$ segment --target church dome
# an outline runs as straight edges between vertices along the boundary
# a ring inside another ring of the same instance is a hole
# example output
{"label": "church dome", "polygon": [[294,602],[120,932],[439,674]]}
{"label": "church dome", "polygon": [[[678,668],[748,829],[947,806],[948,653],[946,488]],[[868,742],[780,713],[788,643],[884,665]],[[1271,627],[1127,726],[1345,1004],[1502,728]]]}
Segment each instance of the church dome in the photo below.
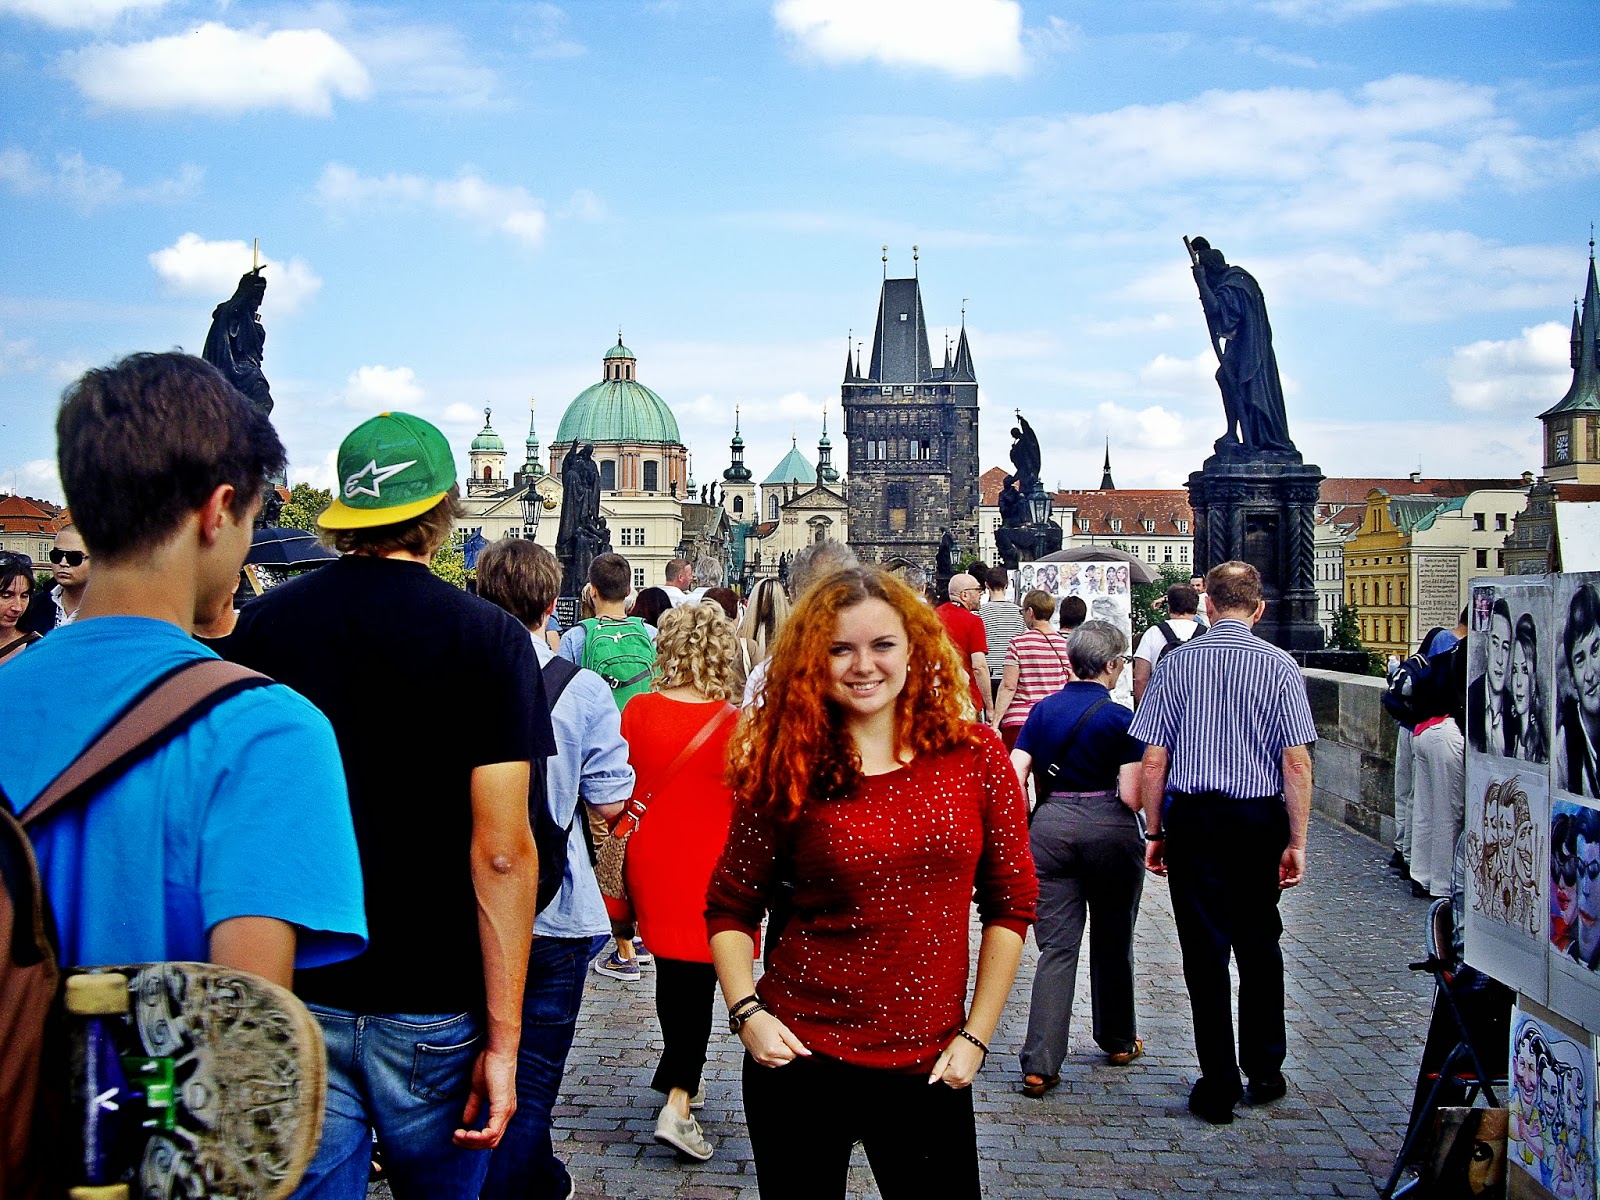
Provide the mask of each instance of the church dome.
{"label": "church dome", "polygon": [[682,445],[679,429],[672,411],[659,395],[632,377],[634,354],[619,342],[605,354],[605,379],[582,391],[569,405],[560,421],[554,442],[562,445],[577,442]]}
{"label": "church dome", "polygon": [[484,451],[501,452],[505,450],[504,442],[492,427],[490,420],[490,411],[486,409],[485,414],[486,421],[484,427],[473,440],[470,447],[471,451]]}

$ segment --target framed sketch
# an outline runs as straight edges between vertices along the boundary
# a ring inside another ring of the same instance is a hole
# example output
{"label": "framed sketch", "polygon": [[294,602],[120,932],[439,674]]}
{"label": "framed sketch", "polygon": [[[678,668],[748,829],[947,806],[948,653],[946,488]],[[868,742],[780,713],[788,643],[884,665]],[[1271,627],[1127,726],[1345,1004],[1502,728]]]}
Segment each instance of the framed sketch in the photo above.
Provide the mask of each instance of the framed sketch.
{"label": "framed sketch", "polygon": [[1542,1003],[1548,995],[1550,874],[1549,865],[1550,816],[1547,771],[1515,761],[1469,755],[1466,768],[1466,805],[1463,850],[1466,875],[1465,952],[1468,963]]}
{"label": "framed sketch", "polygon": [[1596,1200],[1596,1179],[1593,1145],[1595,1122],[1595,1059],[1591,1037],[1554,1014],[1520,1000],[1511,1022],[1510,1071],[1506,1149],[1512,1171],[1521,1177],[1510,1180],[1509,1195],[1550,1195],[1566,1200]]}
{"label": "framed sketch", "polygon": [[1552,735],[1552,786],[1557,792],[1600,800],[1600,656],[1600,572],[1556,576],[1553,626],[1557,631],[1552,649],[1553,667],[1551,674],[1555,716]]}
{"label": "framed sketch", "polygon": [[[1500,758],[1511,758],[1542,765],[1550,761],[1551,713],[1549,666],[1552,657],[1549,584],[1541,580],[1537,583],[1474,584],[1472,622],[1485,628],[1469,631],[1469,678],[1466,707],[1468,747],[1474,752]],[[1480,618],[1481,594],[1488,597],[1487,619]]]}

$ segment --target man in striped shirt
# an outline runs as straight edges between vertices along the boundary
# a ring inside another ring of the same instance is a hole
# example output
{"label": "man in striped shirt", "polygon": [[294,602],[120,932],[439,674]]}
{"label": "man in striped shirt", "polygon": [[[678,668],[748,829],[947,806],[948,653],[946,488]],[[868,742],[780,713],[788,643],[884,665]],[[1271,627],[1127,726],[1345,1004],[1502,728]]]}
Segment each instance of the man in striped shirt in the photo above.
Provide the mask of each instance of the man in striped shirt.
{"label": "man in striped shirt", "polygon": [[[1300,671],[1290,655],[1253,635],[1252,627],[1265,611],[1258,571],[1237,560],[1213,567],[1205,579],[1211,632],[1162,655],[1128,733],[1148,746],[1142,760],[1142,803],[1147,825],[1146,866],[1168,879],[1191,1003],[1201,1075],[1189,1097],[1189,1109],[1212,1124],[1230,1123],[1241,1095],[1258,1105],[1284,1096],[1285,1032],[1279,894],[1302,881],[1312,784],[1309,744],[1317,737]],[[1230,951],[1238,966],[1240,1000],[1238,1055],[1235,1059],[1229,973]],[[1249,1085],[1241,1089],[1241,1066]]]}
{"label": "man in striped shirt", "polygon": [[998,697],[1008,648],[1013,638],[1025,631],[1026,626],[1021,607],[1010,599],[1007,586],[1008,578],[1004,566],[996,566],[988,569],[982,577],[987,591],[987,597],[978,610],[984,626],[987,647],[986,658],[991,674],[991,694]]}

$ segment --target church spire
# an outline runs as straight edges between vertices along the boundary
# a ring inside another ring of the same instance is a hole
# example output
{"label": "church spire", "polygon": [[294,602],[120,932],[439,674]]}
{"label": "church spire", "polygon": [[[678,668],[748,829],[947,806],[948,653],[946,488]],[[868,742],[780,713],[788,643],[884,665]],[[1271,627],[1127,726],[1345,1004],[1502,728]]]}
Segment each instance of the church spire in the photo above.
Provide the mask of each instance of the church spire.
{"label": "church spire", "polygon": [[952,369],[952,373],[949,378],[957,382],[975,382],[976,376],[966,330],[963,319]]}
{"label": "church spire", "polygon": [[525,441],[525,461],[522,469],[523,473],[531,478],[541,473],[540,458],[540,445],[535,426],[535,400],[530,397],[530,418],[528,435]]}
{"label": "church spire", "polygon": [[1554,406],[1540,415],[1542,419],[1575,412],[1600,413],[1600,285],[1597,281],[1593,237],[1591,233],[1587,280],[1581,311],[1575,314],[1572,351],[1573,381],[1564,397]]}
{"label": "church spire", "polygon": [[744,463],[744,441],[740,432],[739,419],[739,407],[736,405],[736,418],[735,431],[730,444],[731,464],[722,474],[724,482],[745,483],[752,479],[752,473]]}
{"label": "church spire", "polygon": [[822,430],[818,445],[818,455],[817,476],[819,481],[825,483],[836,483],[839,477],[838,473],[831,463],[831,442],[827,430],[827,410],[824,406],[823,415]]}
{"label": "church spire", "polygon": [[847,334],[846,356],[844,374],[844,383],[856,382],[856,370],[853,351],[854,342],[853,329]]}
{"label": "church spire", "polygon": [[1100,485],[1100,490],[1115,490],[1115,485],[1112,477],[1109,453],[1109,437],[1106,442],[1102,479]]}

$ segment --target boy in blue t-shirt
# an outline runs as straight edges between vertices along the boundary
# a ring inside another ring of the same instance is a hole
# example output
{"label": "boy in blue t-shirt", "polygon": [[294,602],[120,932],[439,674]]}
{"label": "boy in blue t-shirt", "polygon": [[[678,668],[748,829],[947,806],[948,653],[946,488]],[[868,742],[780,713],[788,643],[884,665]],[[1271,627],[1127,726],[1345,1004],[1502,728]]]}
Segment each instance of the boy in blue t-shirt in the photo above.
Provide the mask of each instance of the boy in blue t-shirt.
{"label": "boy in blue t-shirt", "polygon": [[[66,966],[194,959],[246,970],[288,986],[296,968],[333,963],[360,953],[367,936],[360,867],[337,744],[327,718],[287,687],[251,689],[223,701],[88,801],[47,818],[30,830]],[[267,419],[203,360],[172,353],[136,355],[86,374],[67,391],[57,421],[59,468],[72,517],[96,564],[76,620],[8,661],[1,676],[10,728],[25,732],[0,759],[0,787],[19,813],[153,681],[188,661],[216,656],[189,635],[228,607],[250,539],[265,479],[285,465],[283,447]]]}

